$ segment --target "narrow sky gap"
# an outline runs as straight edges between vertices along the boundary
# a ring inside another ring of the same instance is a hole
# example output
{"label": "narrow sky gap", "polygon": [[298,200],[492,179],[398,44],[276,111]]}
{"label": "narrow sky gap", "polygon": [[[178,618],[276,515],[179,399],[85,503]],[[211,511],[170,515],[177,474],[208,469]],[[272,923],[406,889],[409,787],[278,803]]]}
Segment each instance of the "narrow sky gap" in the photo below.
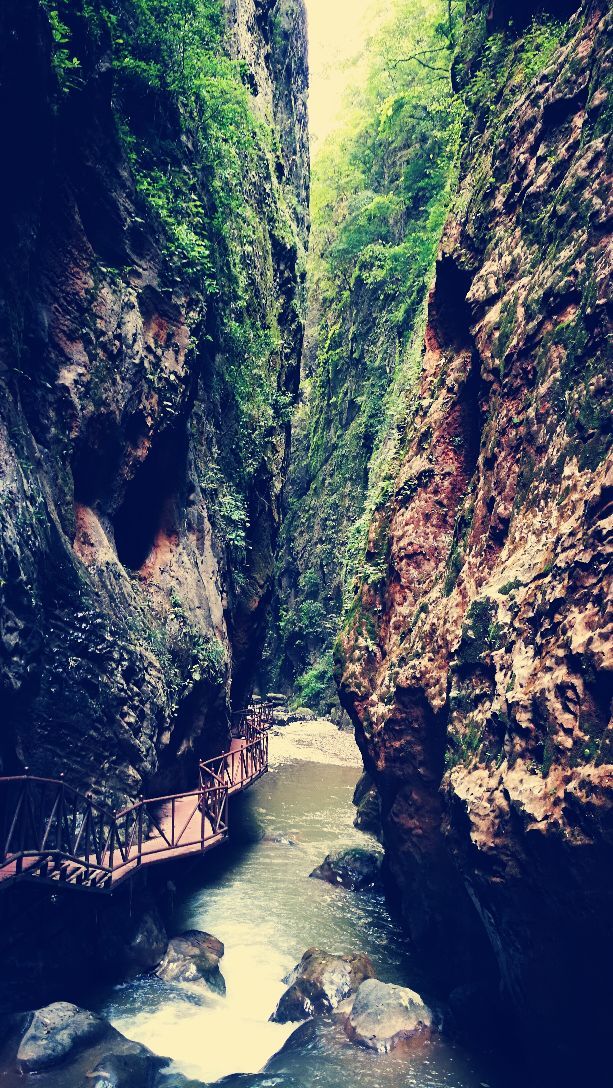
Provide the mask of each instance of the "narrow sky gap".
{"label": "narrow sky gap", "polygon": [[311,145],[314,152],[339,123],[339,113],[347,87],[355,71],[351,61],[359,56],[368,36],[372,32],[373,18],[378,5],[369,0],[306,0],[308,19],[310,69],[310,97],[309,104]]}

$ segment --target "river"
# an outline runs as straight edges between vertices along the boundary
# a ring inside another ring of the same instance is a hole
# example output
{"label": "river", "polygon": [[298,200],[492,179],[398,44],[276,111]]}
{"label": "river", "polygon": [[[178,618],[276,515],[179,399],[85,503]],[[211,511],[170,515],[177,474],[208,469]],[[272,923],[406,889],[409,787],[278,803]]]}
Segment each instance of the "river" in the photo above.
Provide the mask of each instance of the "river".
{"label": "river", "polygon": [[[303,1043],[278,1053],[294,1028],[268,1022],[284,987],[282,980],[310,945],[340,953],[363,950],[372,958],[379,978],[421,989],[400,930],[390,918],[381,894],[351,892],[308,877],[327,853],[347,845],[367,845],[367,837],[353,828],[352,793],[361,768],[353,738],[324,722],[291,725],[271,738],[271,771],[243,798],[232,801],[230,845],[201,862],[175,899],[173,931],[195,928],[212,933],[224,942],[226,951],[221,966],[227,985],[226,998],[203,997],[201,989],[144,978],[116,987],[100,1007],[119,1030],[173,1060],[172,1069],[201,1086],[229,1076],[228,1084],[289,1088],[503,1088],[500,1073],[494,1076],[474,1057],[440,1039],[411,1057],[399,1051],[379,1057],[350,1044],[337,1026],[324,1020],[309,1030]],[[266,1066],[266,1073],[252,1078],[229,1075],[258,1073]]]}

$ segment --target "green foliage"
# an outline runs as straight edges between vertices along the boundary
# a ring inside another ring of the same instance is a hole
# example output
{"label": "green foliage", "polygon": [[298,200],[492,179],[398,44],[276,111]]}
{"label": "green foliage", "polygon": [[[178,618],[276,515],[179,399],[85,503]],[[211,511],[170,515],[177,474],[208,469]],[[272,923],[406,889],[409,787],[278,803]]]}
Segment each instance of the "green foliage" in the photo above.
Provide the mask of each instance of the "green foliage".
{"label": "green foliage", "polygon": [[335,689],[334,682],[334,666],[332,650],[328,650],[313,665],[297,678],[295,686],[296,695],[295,699],[296,705],[303,705],[322,712],[329,711],[334,702]]}
{"label": "green foliage", "polygon": [[[284,597],[271,652],[286,681],[309,670],[329,651],[338,631],[342,612],[353,605],[357,585],[364,579],[377,587],[388,573],[386,505],[391,501],[409,419],[414,411],[416,381],[421,365],[425,301],[453,184],[453,170],[461,120],[461,104],[451,90],[450,64],[464,5],[443,0],[381,0],[373,22],[377,29],[368,42],[345,106],[342,125],[317,152],[312,171],[312,230],[309,260],[309,338],[317,347],[313,358],[308,358],[307,403],[294,426],[294,458],[288,489],[288,514],[283,534],[281,567],[295,571],[290,595]],[[316,595],[326,611],[318,629],[304,635],[303,603]],[[376,512],[379,531],[367,554],[367,536]]]}
{"label": "green foliage", "polygon": [[460,731],[449,730],[448,745],[445,754],[445,767],[448,771],[460,763],[469,764],[479,750],[483,739],[484,727],[473,717],[469,717],[467,721],[463,723]]}
{"label": "green foliage", "polygon": [[497,607],[494,601],[490,599],[482,599],[473,601],[468,610],[462,632],[462,638],[457,653],[457,661],[462,664],[478,664],[484,656],[499,648],[503,629],[496,619],[497,613]]}
{"label": "green foliage", "polygon": [[504,109],[515,100],[519,91],[525,87],[544,69],[563,39],[567,24],[542,14],[535,16],[531,23],[518,37],[512,23],[503,30],[486,38],[484,12],[478,12],[468,20],[466,53],[471,56],[475,71],[466,90],[466,102],[472,115],[480,116],[484,111],[495,132],[504,124],[508,124],[512,118],[503,118]]}
{"label": "green foliage", "polygon": [[[187,316],[195,321],[192,349],[202,355],[202,389],[214,427],[201,417],[200,426],[207,429],[208,460],[197,467],[207,498],[214,528],[227,548],[229,565],[236,589],[244,588],[251,528],[248,505],[255,478],[267,474],[289,417],[293,397],[283,387],[286,359],[294,349],[295,327],[289,329],[286,343],[280,328],[281,308],[288,304],[279,289],[273,252],[280,248],[291,268],[300,251],[286,189],[277,178],[278,141],[273,118],[253,109],[246,64],[228,55],[224,0],[43,0],[53,33],[55,67],[62,92],[78,93],[77,79],[84,83],[100,55],[110,59],[113,71],[113,114],[136,189],[137,222],[162,255],[161,289],[187,297]],[[297,320],[300,300],[297,295],[289,319]]]}
{"label": "green foliage", "polygon": [[[314,163],[312,208],[313,222],[312,272],[315,288],[337,312],[327,323],[329,329],[351,299],[344,297],[362,283],[376,288],[381,304],[394,300],[391,325],[404,330],[416,315],[445,215],[450,169],[457,141],[460,109],[451,92],[449,74],[451,41],[447,24],[440,21],[444,6],[441,2],[396,0],[384,24],[369,44],[369,70],[364,83],[354,89],[345,129],[328,141]],[[424,55],[437,62],[435,67],[423,66]]]}
{"label": "green foliage", "polygon": [[502,595],[508,595],[518,589],[522,587],[523,583],[519,579],[515,578],[500,587],[499,592]]}
{"label": "green foliage", "polygon": [[74,55],[70,48],[71,34],[69,26],[63,21],[62,10],[65,6],[66,0],[42,0],[42,4],[47,13],[51,30],[53,45],[52,64],[62,93],[66,93],[78,82],[78,74],[81,66],[78,57]]}

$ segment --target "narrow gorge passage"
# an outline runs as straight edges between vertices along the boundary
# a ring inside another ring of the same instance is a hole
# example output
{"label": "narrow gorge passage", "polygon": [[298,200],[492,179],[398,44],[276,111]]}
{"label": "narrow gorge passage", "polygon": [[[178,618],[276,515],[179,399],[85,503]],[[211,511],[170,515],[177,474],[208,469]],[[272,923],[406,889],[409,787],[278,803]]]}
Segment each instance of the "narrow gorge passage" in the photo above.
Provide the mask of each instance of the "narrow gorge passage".
{"label": "narrow gorge passage", "polygon": [[[327,1019],[299,1043],[275,1057],[297,1025],[275,1024],[269,1020],[285,988],[282,981],[307,949],[314,946],[346,953],[366,952],[373,960],[379,978],[392,983],[416,982],[408,947],[400,927],[390,919],[381,890],[354,893],[308,877],[326,853],[350,846],[365,847],[373,840],[353,828],[352,794],[361,767],[352,738],[323,721],[292,724],[271,740],[271,771],[245,803],[226,857],[196,872],[176,897],[171,927],[177,932],[196,929],[213,933],[223,941],[226,949],[221,965],[227,987],[225,997],[203,996],[197,985],[172,986],[158,979],[138,979],[102,996],[97,1007],[122,1033],[170,1057],[177,1072],[207,1085],[228,1076],[224,1084],[318,1086],[329,1088],[447,1088],[502,1088],[511,1083],[501,1068],[444,1041],[407,1061],[406,1054],[375,1055],[351,1046],[338,1026]],[[266,1065],[266,1074],[244,1079],[229,1074],[256,1074]]]}
{"label": "narrow gorge passage", "polygon": [[610,1084],[613,957],[613,761],[611,221],[611,3],[592,0],[0,0],[0,118],[9,158],[0,178],[0,1034],[0,1086],[16,1088],[561,1088]]}

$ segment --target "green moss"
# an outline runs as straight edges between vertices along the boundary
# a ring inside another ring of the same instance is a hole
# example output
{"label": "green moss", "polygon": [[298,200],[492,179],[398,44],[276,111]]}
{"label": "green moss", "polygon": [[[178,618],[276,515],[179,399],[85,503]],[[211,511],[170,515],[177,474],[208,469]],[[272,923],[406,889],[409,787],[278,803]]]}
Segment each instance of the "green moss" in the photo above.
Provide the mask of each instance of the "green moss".
{"label": "green moss", "polygon": [[474,500],[470,498],[457,515],[454,528],[453,539],[446,565],[446,572],[443,585],[444,596],[448,596],[453,592],[464,563],[464,556],[467,542],[472,526],[474,515]]}
{"label": "green moss", "polygon": [[478,664],[484,656],[499,648],[503,631],[502,626],[496,622],[497,609],[495,603],[491,599],[474,600],[469,609],[463,626],[461,642],[456,655],[457,662],[463,665]]}
{"label": "green moss", "polygon": [[472,694],[467,691],[461,691],[450,696],[449,701],[449,708],[452,713],[466,714],[470,712],[474,709],[474,699]]}
{"label": "green moss", "polygon": [[513,592],[518,589],[522,588],[523,584],[520,580],[516,578],[504,584],[500,587],[499,592],[502,595],[507,595]]}
{"label": "green moss", "polygon": [[506,352],[513,335],[517,318],[518,300],[517,294],[515,294],[509,299],[505,300],[502,306],[499,325],[499,331],[496,343],[496,350],[500,363],[501,374],[504,374],[504,361]]}
{"label": "green moss", "polygon": [[481,746],[484,733],[484,726],[473,717],[469,717],[463,724],[460,730],[449,734],[447,748],[445,754],[445,766],[447,770],[461,763],[470,765]]}

